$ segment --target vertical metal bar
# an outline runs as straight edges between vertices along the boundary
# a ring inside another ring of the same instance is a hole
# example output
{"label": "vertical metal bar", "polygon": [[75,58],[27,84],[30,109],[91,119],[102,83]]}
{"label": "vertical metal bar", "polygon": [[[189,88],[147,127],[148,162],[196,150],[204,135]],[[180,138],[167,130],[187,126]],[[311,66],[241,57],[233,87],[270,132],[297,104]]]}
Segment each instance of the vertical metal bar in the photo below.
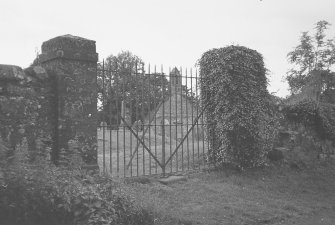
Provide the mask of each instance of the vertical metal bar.
{"label": "vertical metal bar", "polygon": [[162,172],[164,177],[166,173],[165,168],[166,167],[165,160],[165,133],[164,120],[161,120],[161,124],[162,136]]}
{"label": "vertical metal bar", "polygon": [[109,139],[109,158],[110,156],[109,165],[109,171],[112,176],[112,138],[113,140],[112,133],[112,105],[113,101],[112,88],[112,76],[111,61],[109,61],[108,69],[109,81],[110,88],[109,93],[110,91],[109,102],[109,110],[110,122]]}
{"label": "vertical metal bar", "polygon": [[[212,126],[209,122],[208,118],[207,117],[205,118],[206,122],[207,132],[206,136],[207,146],[207,152],[209,152],[210,148],[210,134],[209,136],[210,132],[209,134],[210,126]],[[207,97],[207,93],[206,91],[206,95]]]}
{"label": "vertical metal bar", "polygon": [[[123,131],[123,175],[125,178],[126,174],[126,135],[125,128],[126,130],[126,126],[123,122],[123,127],[122,125]],[[126,122],[126,90],[127,92],[125,85],[126,79],[123,79],[122,88],[122,97],[123,103],[122,108],[123,106],[123,114],[122,116]],[[130,71],[129,77],[130,75],[130,80],[132,75]]]}
{"label": "vertical metal bar", "polygon": [[[192,129],[192,167],[194,167],[194,126]],[[194,102],[193,88],[193,78],[194,80],[193,74],[193,72],[191,67],[191,91],[192,99]],[[193,126],[194,120],[194,107],[195,101],[192,106],[191,110],[191,114],[192,124]]]}
{"label": "vertical metal bar", "polygon": [[[135,64],[136,70],[135,69],[136,74],[135,72],[136,82],[136,97],[135,95],[136,99],[136,108],[135,106],[136,120],[135,124],[136,126],[136,134],[138,138],[138,111],[139,99],[138,94],[139,96],[138,84],[138,80],[137,65],[137,61]],[[137,161],[136,168],[136,175],[139,176],[139,151],[137,151],[136,154],[137,154],[136,161]],[[137,138],[137,146],[139,145],[139,141]]]}
{"label": "vertical metal bar", "polygon": [[[215,137],[214,132],[212,133],[212,137],[211,146],[210,146],[212,151],[215,151],[216,146],[215,141]],[[216,166],[216,161],[214,160],[216,159],[212,160],[213,164],[213,166]],[[212,128],[211,128],[213,132],[214,130],[215,132],[214,128],[215,129],[214,123]]]}
{"label": "vertical metal bar", "polygon": [[[145,139],[143,130],[144,118],[144,80],[145,78],[143,73],[144,69],[142,64],[142,70],[141,81],[142,79],[141,86],[141,120],[140,127],[142,134],[143,141],[145,144]],[[145,172],[145,150],[143,144],[142,146],[142,157],[143,175],[147,174]],[[137,67],[136,70],[137,72]]]}
{"label": "vertical metal bar", "polygon": [[[205,127],[204,118],[205,112],[202,116],[201,123],[202,123],[201,127],[202,137],[203,153],[203,163],[204,167],[206,165],[205,158]],[[202,96],[203,94],[200,88],[200,95],[199,102],[203,108],[204,106],[202,100],[203,97]],[[201,84],[199,85],[203,85],[203,81],[200,75],[199,76],[200,82]]]}
{"label": "vertical metal bar", "polygon": [[162,118],[161,122],[162,136],[162,160],[161,165],[162,163],[162,168],[163,176],[165,176],[165,165],[166,167],[165,158],[165,91],[164,78],[163,67],[161,64],[161,79],[162,97],[162,102],[163,100],[162,109]]}
{"label": "vertical metal bar", "polygon": [[[126,177],[126,126],[127,125],[123,124],[123,146],[124,144],[123,153],[123,176]],[[124,101],[124,115],[125,117],[126,104]],[[123,118],[125,118],[124,116]]]}
{"label": "vertical metal bar", "polygon": [[[196,97],[197,101],[196,108],[196,114],[198,117],[199,113],[199,107],[198,96],[199,98],[198,93],[198,74],[196,69]],[[197,142],[197,147],[198,157],[197,161],[199,162],[200,152],[199,137],[199,120],[198,120],[196,125],[197,129],[196,128]],[[200,167],[199,168],[200,170]]]}
{"label": "vertical metal bar", "polygon": [[[178,72],[177,67],[173,68],[175,69],[174,80],[175,78],[174,87],[175,105],[175,128],[176,132],[175,137],[175,148],[177,148],[178,144],[178,97],[177,93],[178,81]],[[176,152],[176,173],[178,170],[178,152]]]}
{"label": "vertical metal bar", "polygon": [[[157,159],[157,113],[156,113],[154,121],[154,126],[155,140],[154,138],[155,142],[155,156]],[[159,80],[159,76],[157,76],[156,68],[156,64],[154,67],[155,81],[156,82],[157,77]],[[156,163],[155,161],[155,171],[157,175],[158,172],[157,161]],[[157,107],[156,100],[156,96],[155,94],[154,103],[155,107]],[[156,90],[157,92],[157,89]],[[158,112],[159,114],[159,111]]]}
{"label": "vertical metal bar", "polygon": [[[182,84],[183,76],[182,69],[180,66],[180,100],[181,98],[180,103],[180,110],[181,108],[180,115],[181,120],[180,118],[181,125],[180,123],[181,138],[185,137],[183,135],[183,131],[184,127],[183,120],[183,97],[182,88]],[[183,172],[184,170],[184,165],[183,167],[184,157],[184,147],[183,149],[184,144],[182,144],[181,149],[181,168]]]}
{"label": "vertical metal bar", "polygon": [[106,171],[105,164],[105,132],[105,100],[105,61],[103,60],[102,77],[102,101],[103,119],[102,123],[103,135],[103,172],[105,175],[105,169]]}
{"label": "vertical metal bar", "polygon": [[[172,82],[171,78],[172,80],[171,73],[171,69],[169,66],[169,84],[170,90],[169,95],[170,93],[169,100],[169,113],[170,117],[169,118],[169,130],[170,134],[169,136],[170,142],[169,142],[170,144],[170,156],[172,153],[172,94],[173,96],[172,89]],[[171,160],[170,165],[170,171],[172,174],[172,166],[173,168],[172,161],[174,160]]]}
{"label": "vertical metal bar", "polygon": [[[149,96],[151,96],[147,99],[148,103],[148,125],[147,123],[148,129],[148,140],[149,144],[148,145],[149,149],[151,149],[151,126],[150,122],[152,118],[151,111],[151,98],[156,96],[154,95],[152,95],[151,92],[151,80],[150,67],[150,63],[148,66],[148,76],[149,80],[148,84]],[[151,175],[151,169],[152,171],[151,162],[151,157],[149,154],[149,175]]]}
{"label": "vertical metal bar", "polygon": [[116,73],[115,71],[116,79],[116,102],[117,120],[117,143],[116,147],[117,159],[116,158],[117,162],[116,168],[117,172],[116,176],[119,176],[119,135],[120,121],[121,112],[119,112],[119,100],[120,102],[119,95],[119,91],[122,89],[119,86],[119,76],[118,78],[119,72],[118,63],[116,60]]}
{"label": "vertical metal bar", "polygon": [[[186,83],[185,88],[186,86],[186,92],[185,94],[187,101],[185,105],[186,105],[186,127],[187,129],[186,128],[187,132],[189,128],[189,114],[188,110],[189,106],[188,108],[190,102],[189,101],[187,94],[188,94],[188,89],[187,85],[188,81],[188,76],[187,69],[186,67],[185,75]],[[187,168],[189,171],[189,136],[187,136]]]}
{"label": "vertical metal bar", "polygon": [[[132,126],[133,122],[133,115],[134,107],[133,109],[134,101],[134,95],[135,97],[133,87],[131,87],[130,92],[130,124],[128,125]],[[132,156],[133,155],[132,150],[133,134],[132,132],[129,132],[130,144],[129,150],[130,152],[130,156]],[[133,164],[131,160],[130,162],[130,177],[134,176],[133,175]]]}
{"label": "vertical metal bar", "polygon": [[[205,115],[204,121],[205,119],[204,130],[204,139],[206,143],[207,141],[207,153],[209,153],[210,149],[210,137],[209,133],[210,129],[210,126],[206,111],[205,111],[204,115]],[[202,99],[201,97],[202,103],[202,108],[208,97],[208,91],[204,92],[206,93],[201,93],[202,95]],[[200,76],[202,80],[202,85],[204,86],[203,90],[204,90],[208,89],[206,87],[207,85],[206,78],[201,76],[201,70],[200,72]],[[210,161],[209,162],[208,160],[207,165],[210,166]],[[205,133],[205,129],[206,131],[206,136]]]}

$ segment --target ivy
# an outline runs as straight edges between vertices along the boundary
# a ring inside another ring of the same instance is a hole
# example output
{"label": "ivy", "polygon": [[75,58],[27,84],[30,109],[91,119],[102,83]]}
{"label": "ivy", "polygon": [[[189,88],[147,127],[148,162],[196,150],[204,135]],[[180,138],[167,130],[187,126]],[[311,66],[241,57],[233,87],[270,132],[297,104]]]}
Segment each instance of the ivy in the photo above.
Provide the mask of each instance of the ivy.
{"label": "ivy", "polygon": [[236,165],[240,168],[248,168],[263,165],[265,162],[267,152],[271,149],[273,140],[275,135],[275,127],[277,123],[274,111],[272,110],[270,96],[267,90],[267,85],[266,70],[264,64],[262,55],[256,51],[242,46],[229,46],[224,48],[214,49],[208,51],[203,54],[199,62],[200,66],[200,70],[202,101],[208,104],[205,112],[209,130],[211,148],[208,155],[208,160],[217,165],[228,163]]}
{"label": "ivy", "polygon": [[318,102],[312,99],[305,99],[300,101],[292,103],[288,103],[284,105],[283,110],[284,115],[289,121],[302,124],[307,127],[311,128],[318,136],[322,140],[335,140],[335,105],[326,103]]}

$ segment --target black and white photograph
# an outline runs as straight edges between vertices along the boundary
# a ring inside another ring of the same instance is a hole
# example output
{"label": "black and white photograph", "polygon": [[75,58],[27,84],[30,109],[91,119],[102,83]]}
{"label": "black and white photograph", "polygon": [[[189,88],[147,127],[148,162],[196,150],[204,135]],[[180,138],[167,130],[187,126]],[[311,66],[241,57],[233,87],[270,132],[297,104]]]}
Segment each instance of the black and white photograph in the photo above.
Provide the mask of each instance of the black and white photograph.
{"label": "black and white photograph", "polygon": [[82,0],[0,0],[0,225],[335,225],[335,0],[100,0],[96,1]]}

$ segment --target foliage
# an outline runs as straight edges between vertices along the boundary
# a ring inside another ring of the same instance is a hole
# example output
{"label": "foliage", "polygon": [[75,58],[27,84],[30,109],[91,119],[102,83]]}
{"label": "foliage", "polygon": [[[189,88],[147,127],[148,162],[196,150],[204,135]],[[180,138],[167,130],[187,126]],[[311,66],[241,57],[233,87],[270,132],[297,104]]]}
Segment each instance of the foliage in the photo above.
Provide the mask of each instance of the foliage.
{"label": "foliage", "polygon": [[146,73],[142,59],[128,51],[123,51],[116,56],[110,55],[104,63],[99,65],[98,82],[100,96],[100,100],[103,106],[101,110],[105,121],[109,124],[110,123],[117,125],[121,122],[120,118],[121,110],[121,102],[125,101],[125,106],[130,112],[131,121],[132,123],[138,120],[143,120],[148,112],[154,109],[163,99],[163,90],[164,92],[164,98],[168,97],[168,90],[169,86],[166,77],[163,73],[148,71],[150,73]]}
{"label": "foliage", "polygon": [[290,121],[296,123],[300,123],[307,127],[311,128],[318,136],[322,140],[335,140],[335,104],[319,103],[314,100],[310,99],[305,99],[299,102],[289,103],[283,106],[283,112],[286,118]]}
{"label": "foliage", "polygon": [[329,96],[335,96],[335,74],[330,71],[335,64],[335,38],[326,40],[326,36],[325,32],[330,25],[328,22],[323,20],[316,23],[315,29],[315,33],[312,37],[308,32],[303,32],[300,38],[300,44],[292,51],[288,53],[288,59],[291,64],[293,64],[293,68],[287,73],[287,79],[292,93],[295,94],[299,93],[305,85],[309,82],[314,71],[319,71],[324,75],[319,79],[322,81],[322,85],[316,87],[320,93],[322,98],[330,100]]}
{"label": "foliage", "polygon": [[54,166],[47,162],[40,161],[40,164],[28,164],[23,155],[23,160],[15,160],[11,163],[6,163],[2,162],[0,170],[4,175],[4,179],[1,184],[0,189],[0,219],[2,223],[10,225],[21,225],[19,224],[32,225],[46,224],[55,225],[64,225],[87,224],[91,225],[114,224],[153,224],[151,215],[147,212],[135,206],[132,199],[126,194],[122,190],[121,186],[107,178],[98,176],[93,177],[78,169],[70,170]]}
{"label": "foliage", "polygon": [[[51,125],[50,120],[55,118],[55,109],[54,111],[55,101],[53,91],[54,78],[48,77],[41,67],[30,67],[22,71],[22,79],[18,80],[12,79],[1,79],[0,85],[0,89],[3,90],[0,97],[0,136],[9,148],[7,154],[13,154],[17,145],[23,142],[25,136],[28,146],[30,160],[34,160],[37,157],[44,155],[45,157],[49,156],[52,143],[50,135]],[[42,70],[38,77],[33,69]]]}
{"label": "foliage", "polygon": [[224,48],[210,50],[203,54],[200,60],[200,71],[202,100],[207,106],[205,113],[209,127],[209,136],[211,137],[211,149],[209,153],[209,160],[217,164],[232,163],[243,169],[244,168],[259,166],[265,163],[265,155],[271,149],[273,140],[275,134],[276,118],[274,112],[271,107],[271,101],[270,96],[266,88],[267,82],[265,69],[262,56],[256,51],[240,46],[229,46]]}

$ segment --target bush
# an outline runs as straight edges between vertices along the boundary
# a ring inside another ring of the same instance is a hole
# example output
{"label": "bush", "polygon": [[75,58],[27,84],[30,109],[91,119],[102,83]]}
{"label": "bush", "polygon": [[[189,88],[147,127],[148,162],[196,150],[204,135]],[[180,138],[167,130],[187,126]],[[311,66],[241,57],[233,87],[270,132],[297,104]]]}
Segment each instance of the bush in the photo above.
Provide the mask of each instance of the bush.
{"label": "bush", "polygon": [[4,180],[0,188],[0,222],[7,225],[37,225],[41,224],[58,225],[90,224],[88,225],[117,224],[153,224],[153,220],[150,214],[144,210],[135,206],[131,197],[124,193],[120,184],[113,182],[108,178],[98,176],[94,177],[88,175],[79,170],[70,170],[53,166],[47,163],[29,164],[23,161],[15,161],[10,164],[2,165],[1,170],[4,175]]}
{"label": "bush", "polygon": [[208,127],[211,146],[208,156],[209,160],[217,165],[221,165],[227,163],[231,163],[241,168],[248,168],[263,165],[266,160],[266,153],[271,150],[275,132],[276,123],[275,113],[271,105],[272,100],[267,90],[266,68],[265,70],[262,56],[256,51],[240,46],[229,46],[224,48],[210,50],[203,54],[199,62],[200,66],[200,70],[202,101],[207,104],[205,112],[207,120],[207,124],[213,124]]}
{"label": "bush", "polygon": [[304,99],[297,102],[288,103],[284,105],[283,109],[283,113],[287,119],[292,122],[302,124],[306,127],[310,128],[321,140],[331,140],[335,141],[335,105],[326,103],[318,102],[312,99]]}

